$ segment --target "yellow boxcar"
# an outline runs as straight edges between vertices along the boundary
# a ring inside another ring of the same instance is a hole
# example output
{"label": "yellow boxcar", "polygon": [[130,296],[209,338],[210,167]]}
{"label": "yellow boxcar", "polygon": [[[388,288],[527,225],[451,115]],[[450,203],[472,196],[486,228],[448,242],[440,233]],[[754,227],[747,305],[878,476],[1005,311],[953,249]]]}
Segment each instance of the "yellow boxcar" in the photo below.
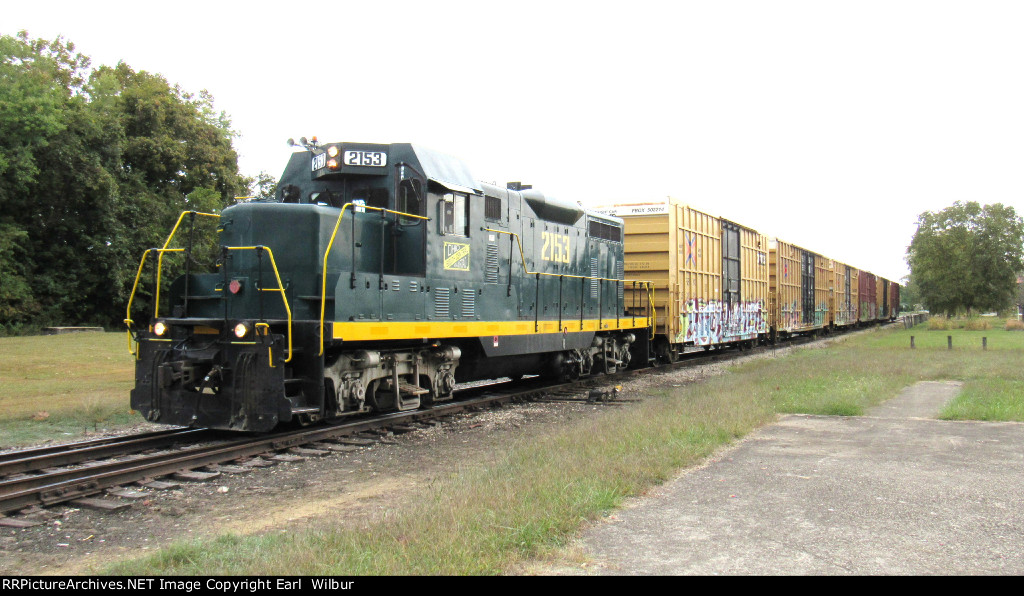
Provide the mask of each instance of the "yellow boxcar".
{"label": "yellow boxcar", "polygon": [[889,310],[889,296],[890,292],[889,287],[891,283],[886,279],[879,276],[876,295],[877,316],[877,320],[882,321],[887,320],[889,316],[888,312]]}
{"label": "yellow boxcar", "polygon": [[832,325],[842,327],[855,324],[857,320],[857,269],[838,261],[834,261],[834,297],[832,309]]}
{"label": "yellow boxcar", "polygon": [[621,204],[598,208],[624,220],[625,248],[625,279],[652,280],[655,285],[654,300],[657,317],[655,352],[663,359],[673,359],[688,346],[710,346],[756,340],[768,332],[767,312],[768,274],[767,237],[740,224],[711,215],[671,198],[665,203]]}
{"label": "yellow boxcar", "polygon": [[814,297],[814,327],[819,328],[825,328],[829,326],[831,317],[830,308],[834,287],[833,272],[830,259],[814,253],[815,276],[814,281],[815,292]]}
{"label": "yellow boxcar", "polygon": [[810,332],[825,328],[829,324],[831,295],[834,285],[834,276],[828,259],[795,245],[775,238],[769,244],[771,324],[773,336]]}

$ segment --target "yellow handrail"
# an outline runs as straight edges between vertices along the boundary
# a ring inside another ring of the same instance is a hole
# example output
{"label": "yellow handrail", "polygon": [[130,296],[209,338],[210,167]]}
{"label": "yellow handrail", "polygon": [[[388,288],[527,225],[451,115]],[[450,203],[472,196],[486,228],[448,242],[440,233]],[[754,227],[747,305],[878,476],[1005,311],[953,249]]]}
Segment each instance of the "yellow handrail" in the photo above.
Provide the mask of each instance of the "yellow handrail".
{"label": "yellow handrail", "polygon": [[[131,340],[131,327],[134,322],[131,318],[131,306],[133,302],[141,276],[145,261],[150,252],[159,252],[161,260],[163,252],[184,252],[184,249],[159,249],[153,248],[144,252],[127,306],[126,318],[124,321],[127,327],[129,352],[137,356],[137,352],[132,349]],[[160,281],[158,277],[157,283],[158,289]],[[154,314],[154,319],[157,315],[155,309]]]}
{"label": "yellow handrail", "polygon": [[[246,247],[225,247],[229,250],[266,250],[270,257],[271,262],[278,284],[278,289],[272,289],[260,288],[261,291],[274,292],[281,292],[282,300],[287,313],[288,335],[288,356],[284,362],[287,363],[291,361],[292,357],[292,315],[289,304],[287,300],[286,293],[282,283],[273,253],[270,247],[264,246],[248,246]],[[272,357],[270,363],[272,367]]]}
{"label": "yellow handrail", "polygon": [[[343,205],[337,219],[324,255],[321,288],[320,327],[320,338],[319,355],[323,355],[324,351],[324,329],[326,294],[326,281],[328,265],[328,259],[331,252],[336,235],[346,210],[355,204],[350,202]],[[391,213],[401,216],[409,217],[422,220],[430,220],[426,217],[397,211],[365,205],[359,205],[360,208]]]}
{"label": "yellow handrail", "polygon": [[131,318],[130,312],[132,303],[140,280],[145,261],[152,249],[148,249],[144,253],[139,266],[131,294],[128,302],[125,322],[127,329],[127,336],[129,352],[134,356],[138,355],[137,351],[132,349],[132,340],[131,327],[134,322]]}
{"label": "yellow handrail", "polygon": [[[651,318],[650,331],[649,339],[654,339],[657,320],[656,311],[654,301],[654,293],[648,285],[648,295]],[[668,310],[668,302],[665,309]],[[654,285],[652,281],[650,285]]]}
{"label": "yellow handrail", "polygon": [[126,318],[124,322],[127,328],[127,336],[129,352],[137,357],[137,351],[132,349],[132,343],[131,328],[134,322],[131,318],[131,308],[145,262],[150,252],[159,251],[157,277],[157,282],[154,305],[154,318],[158,317],[159,300],[162,266],[162,260],[163,252],[184,252],[184,249],[167,249],[177,231],[186,214],[200,215],[210,217],[220,218],[220,214],[215,214],[192,211],[183,211],[180,215],[170,234],[161,249],[149,249],[145,251],[141,260],[126,309]]}
{"label": "yellow handrail", "polygon": [[[282,300],[287,314],[288,330],[288,357],[285,362],[290,362],[292,357],[292,315],[275,259],[271,248],[266,246],[248,246],[246,247],[225,247],[229,250],[266,250],[270,257],[273,270],[278,284],[278,288],[260,288],[261,291],[272,292],[281,292]],[[164,248],[160,249],[153,248],[146,251],[142,257],[128,305],[128,315],[124,322],[128,328],[128,344],[130,353],[137,356],[137,352],[132,349],[131,342],[131,326],[134,322],[130,317],[131,304],[134,298],[146,258],[150,252],[158,252],[162,258],[163,252],[184,252],[181,248],[171,249]],[[154,311],[154,318],[158,317],[156,309]]]}
{"label": "yellow handrail", "polygon": [[154,304],[154,318],[158,318],[158,313],[161,283],[162,263],[163,251],[174,252],[182,251],[184,249],[172,250],[167,249],[178,229],[186,214],[200,215],[205,216],[218,218],[222,217],[218,214],[214,214],[191,211],[183,211],[180,215],[176,223],[164,244],[158,257],[157,276],[157,283]]}

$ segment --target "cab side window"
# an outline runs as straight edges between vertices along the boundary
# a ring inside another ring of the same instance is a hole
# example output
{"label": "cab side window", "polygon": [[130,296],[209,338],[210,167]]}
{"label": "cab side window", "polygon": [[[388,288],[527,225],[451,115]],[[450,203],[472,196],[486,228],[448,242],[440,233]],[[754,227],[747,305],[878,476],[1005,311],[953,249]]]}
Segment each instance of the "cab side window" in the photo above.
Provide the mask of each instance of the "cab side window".
{"label": "cab side window", "polygon": [[445,194],[441,197],[442,205],[442,230],[445,235],[469,236],[469,202],[467,194],[450,192]]}

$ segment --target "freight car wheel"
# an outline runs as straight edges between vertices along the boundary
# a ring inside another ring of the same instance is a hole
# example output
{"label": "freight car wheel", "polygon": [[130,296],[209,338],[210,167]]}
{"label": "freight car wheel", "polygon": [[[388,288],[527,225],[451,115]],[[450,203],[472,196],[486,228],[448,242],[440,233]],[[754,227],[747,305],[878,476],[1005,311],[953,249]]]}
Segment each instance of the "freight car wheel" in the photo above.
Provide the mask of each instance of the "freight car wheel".
{"label": "freight car wheel", "polygon": [[678,359],[677,355],[671,344],[666,340],[660,337],[655,348],[655,352],[657,356],[658,361],[663,364],[670,364],[675,363]]}

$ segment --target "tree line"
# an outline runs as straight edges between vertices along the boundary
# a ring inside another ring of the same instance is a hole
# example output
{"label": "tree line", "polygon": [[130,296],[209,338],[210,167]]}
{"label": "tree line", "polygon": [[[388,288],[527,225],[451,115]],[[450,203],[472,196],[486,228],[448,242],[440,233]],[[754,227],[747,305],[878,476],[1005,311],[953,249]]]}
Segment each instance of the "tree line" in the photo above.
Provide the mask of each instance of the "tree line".
{"label": "tree line", "polygon": [[210,93],[190,94],[158,74],[135,70],[125,63],[95,67],[70,41],[31,39],[23,32],[0,37],[0,333],[16,333],[47,325],[100,325],[113,328],[121,326],[143,250],[162,244],[182,210],[217,212],[267,179],[263,174],[259,182],[240,175],[229,118],[215,110]]}
{"label": "tree line", "polygon": [[931,312],[949,315],[999,311],[1021,303],[1022,297],[1017,281],[1024,269],[1024,222],[1012,207],[998,203],[983,206],[976,201],[958,202],[937,212],[926,211],[919,216],[917,230],[907,251],[907,258],[911,271],[905,299],[918,300]]}

